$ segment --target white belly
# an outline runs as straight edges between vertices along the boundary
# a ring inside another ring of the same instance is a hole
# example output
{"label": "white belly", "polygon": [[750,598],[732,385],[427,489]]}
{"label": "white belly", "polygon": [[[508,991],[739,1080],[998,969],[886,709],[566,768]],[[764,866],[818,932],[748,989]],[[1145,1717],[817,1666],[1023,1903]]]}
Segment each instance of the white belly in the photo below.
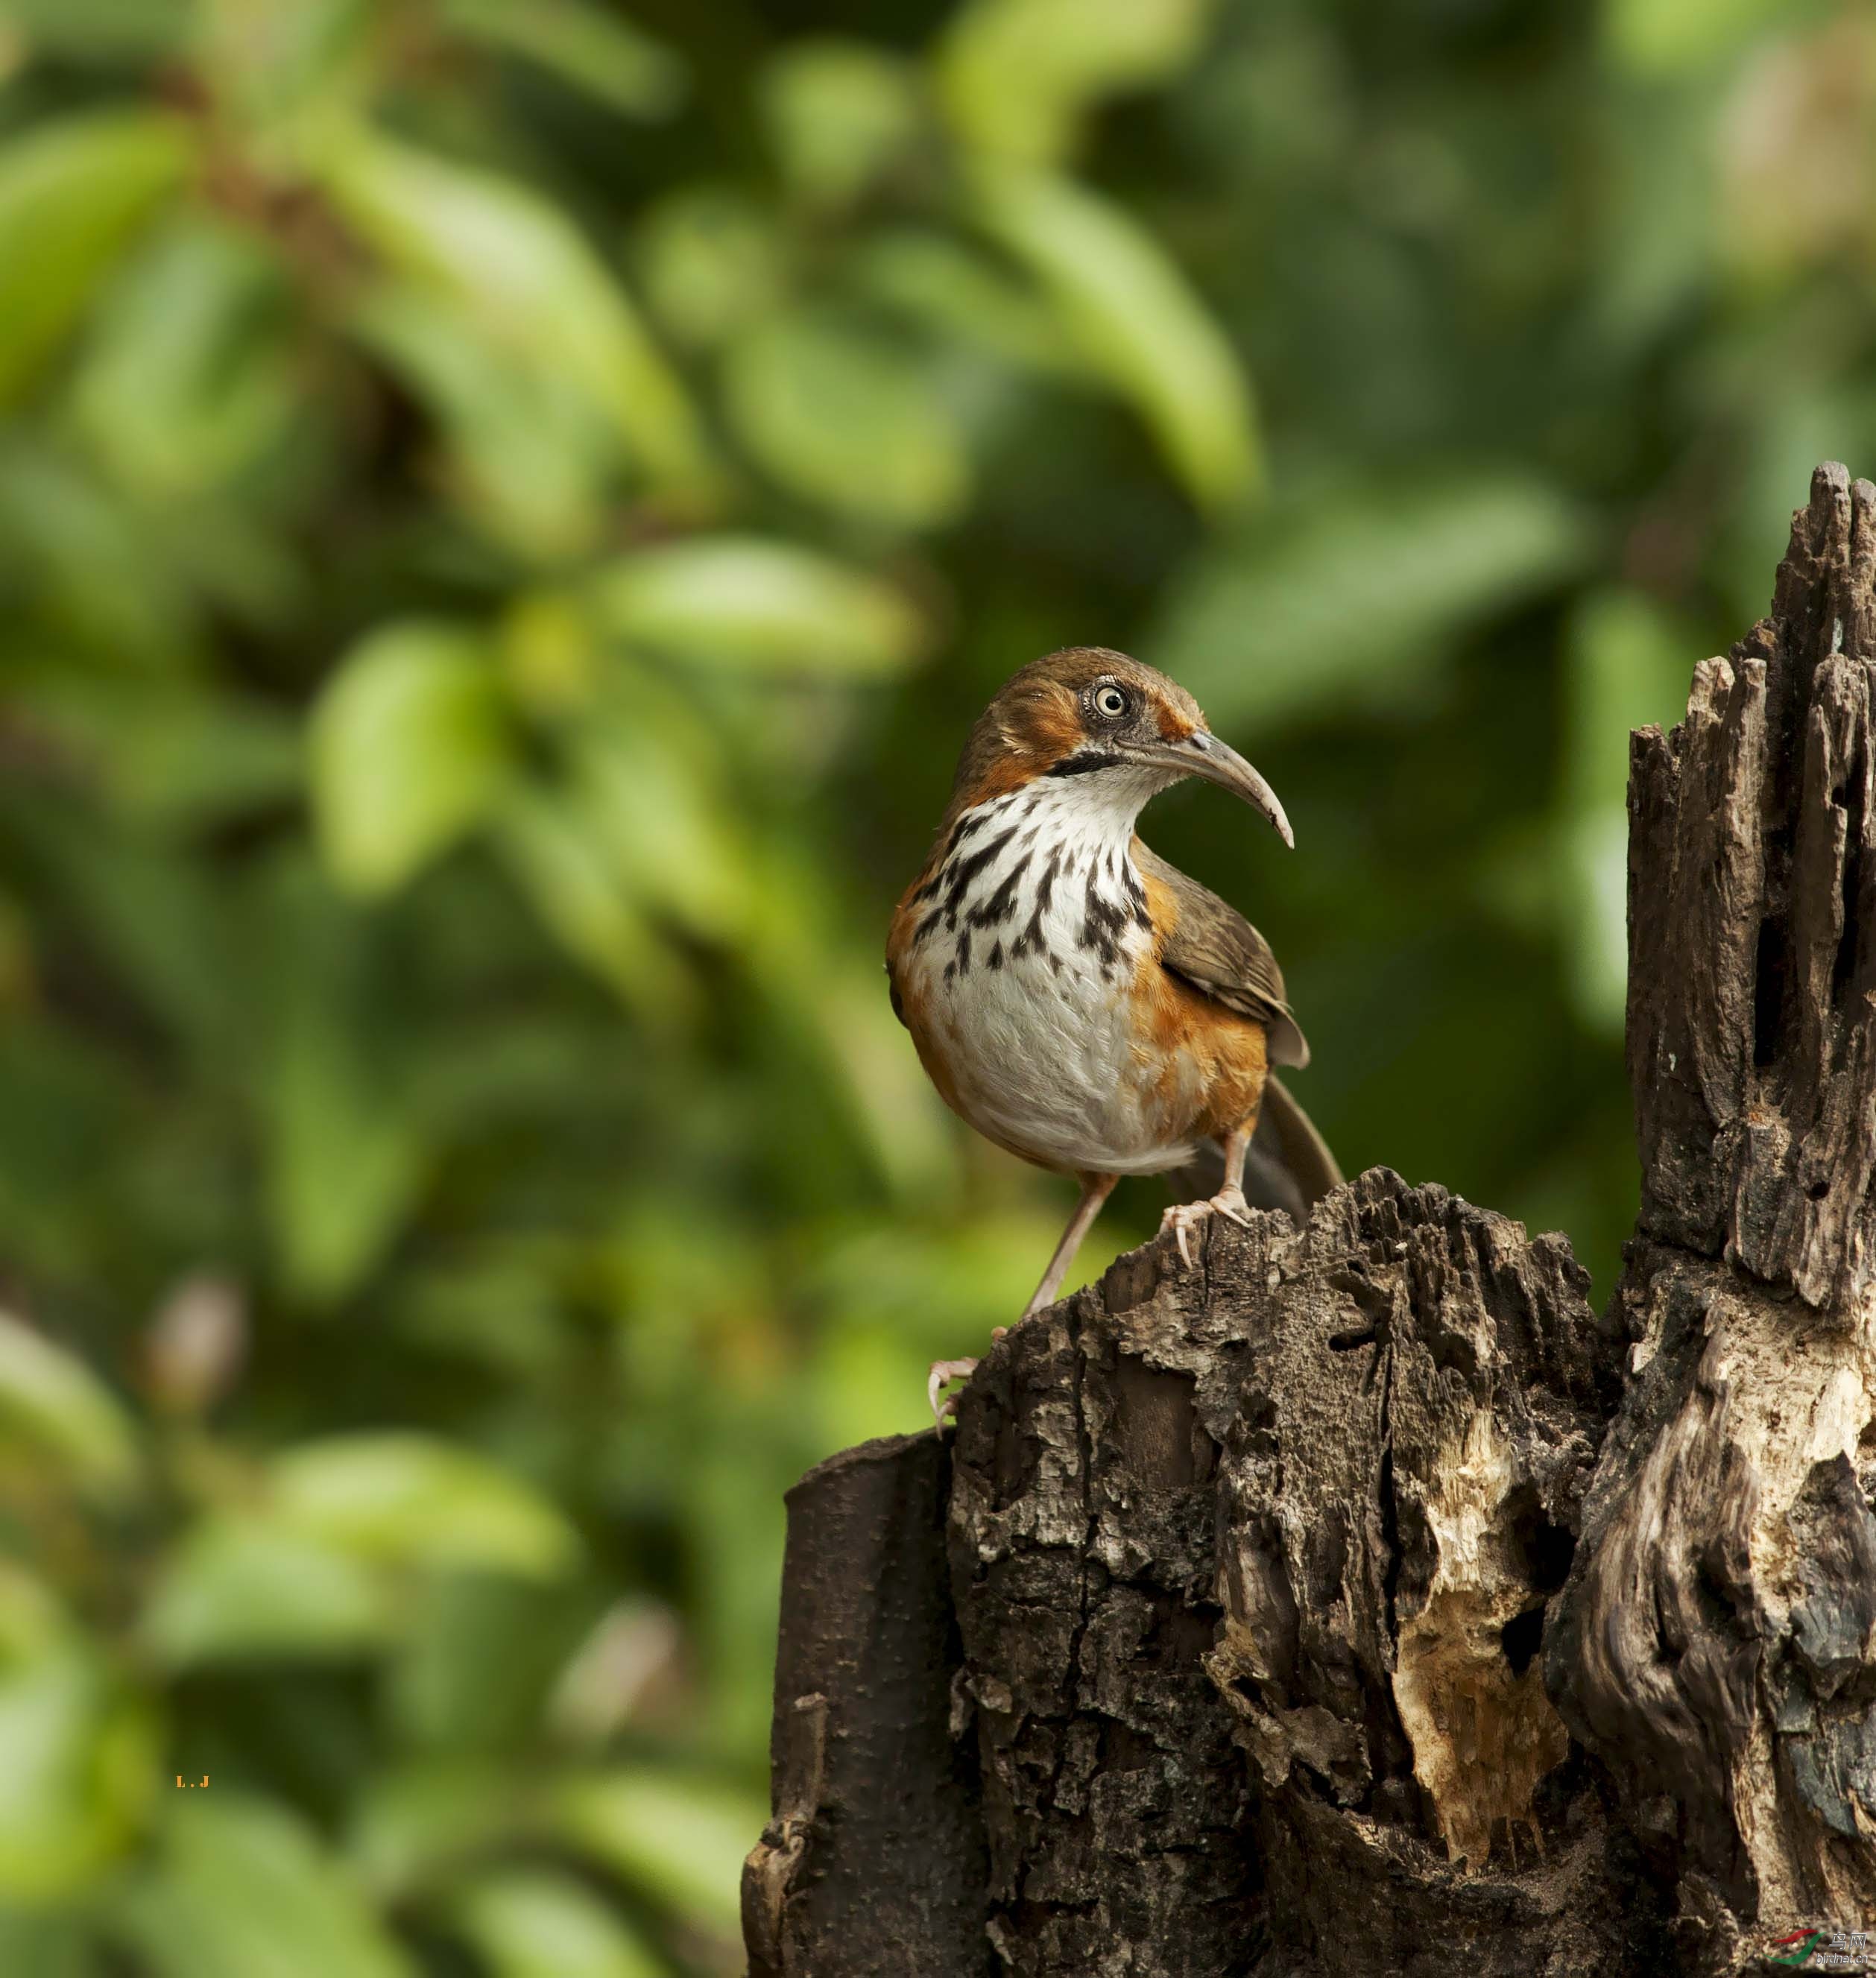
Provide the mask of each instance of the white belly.
{"label": "white belly", "polygon": [[[1189,1139],[1166,1140],[1164,1067],[1150,1064],[1136,1044],[1127,995],[1152,938],[1133,910],[1138,882],[1124,842],[1057,835],[1054,792],[1044,787],[1036,800],[1001,799],[978,842],[992,842],[1014,824],[1020,828],[902,964],[908,997],[942,1055],[960,1112],[985,1135],[1052,1166],[1117,1173],[1156,1172],[1180,1164],[1193,1153]],[[998,890],[1025,858],[1011,896]],[[947,895],[941,890],[928,912],[942,909]],[[1189,1117],[1193,1108],[1174,1106],[1172,1116]],[[1044,900],[1039,882],[1045,872],[1051,878]]]}

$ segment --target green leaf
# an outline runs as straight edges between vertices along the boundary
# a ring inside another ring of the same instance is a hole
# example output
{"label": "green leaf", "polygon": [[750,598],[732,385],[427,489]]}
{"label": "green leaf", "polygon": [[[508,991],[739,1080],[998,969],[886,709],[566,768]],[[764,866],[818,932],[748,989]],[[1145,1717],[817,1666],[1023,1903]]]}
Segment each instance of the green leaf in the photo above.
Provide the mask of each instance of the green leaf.
{"label": "green leaf", "polygon": [[362,1558],[431,1566],[478,1567],[531,1578],[554,1579],[571,1569],[580,1550],[578,1537],[559,1511],[531,1487],[469,1449],[422,1434],[390,1432],[341,1436],[300,1445],[276,1458],[270,1467],[270,1507],[290,1527]]}
{"label": "green leaf", "polygon": [[[1586,340],[1608,375],[1623,365],[1641,363],[1697,303],[1722,255],[1757,270],[1769,249],[1775,266],[1811,251],[1791,227],[1790,189],[1766,161],[1756,160],[1742,183],[1716,171],[1712,149],[1712,103],[1697,90],[1623,91],[1623,108],[1613,118],[1601,172],[1604,182],[1602,244],[1590,270]],[[1787,154],[1802,172],[1802,154]]]}
{"label": "green leaf", "polygon": [[[108,671],[174,672],[192,650],[199,632],[198,617],[173,556],[165,553],[158,530],[72,452],[31,435],[16,421],[0,451],[0,569],[31,606],[39,637],[52,627],[61,647]],[[35,636],[22,624],[15,635]]]}
{"label": "green leaf", "polygon": [[509,1761],[453,1757],[382,1765],[366,1779],[349,1813],[346,1855],[380,1900],[395,1904],[429,1890],[460,1861],[487,1856],[532,1818],[532,1794],[525,1778],[518,1781]]}
{"label": "green leaf", "polygon": [[543,561],[560,561],[584,552],[596,538],[618,463],[604,423],[594,419],[590,400],[559,374],[518,366],[443,300],[407,283],[388,282],[369,292],[356,306],[347,326],[423,403],[440,428],[445,450],[442,478],[448,493],[475,522],[527,557]]}
{"label": "green leaf", "polygon": [[672,1904],[699,1923],[731,1935],[739,1928],[741,1864],[767,1819],[767,1808],[756,1797],[669,1773],[624,1768],[567,1784],[555,1797],[556,1828],[570,1844],[588,1853],[655,1898]]}
{"label": "green leaf", "polygon": [[[733,1751],[760,1750],[773,1718],[774,1661],[769,1619],[779,1606],[787,1522],[779,1500],[795,1470],[794,1450],[783,1440],[766,1401],[745,1401],[740,1395],[729,1398],[716,1417],[726,1434],[685,1457],[681,1513],[695,1575],[693,1636],[713,1679],[716,1718],[725,1747]],[[653,1776],[634,1783],[619,1809],[620,1841],[631,1831],[641,1847],[650,1844],[650,1812],[663,1792],[676,1792],[694,1828],[688,1839],[700,1865],[726,1861],[733,1841],[746,1851],[753,1841],[733,1794],[702,1794],[695,1782]],[[719,1868],[685,1898],[701,1915]],[[683,1833],[682,1814],[673,1812],[673,1839]]]}
{"label": "green leaf", "polygon": [[607,678],[614,671],[616,655],[607,650],[576,593],[545,587],[512,595],[499,628],[500,652],[505,679],[519,707],[547,724],[566,724],[593,706]]}
{"label": "green leaf", "polygon": [[147,1715],[106,1666],[103,1658],[45,1596],[18,1579],[0,1587],[0,1626],[8,1652],[0,1664],[0,1897],[38,1907],[84,1891],[127,1849],[152,1791],[158,1761]]}
{"label": "green leaf", "polygon": [[18,397],[78,320],[127,236],[181,180],[190,156],[186,128],[178,118],[141,111],[101,113],[46,124],[0,147],[0,405]]}
{"label": "green leaf", "polygon": [[1066,180],[1041,171],[986,170],[978,176],[974,210],[982,227],[1031,271],[1054,300],[1064,325],[1090,366],[1135,405],[1195,501],[1218,509],[1256,490],[1262,478],[1262,461],[1249,385],[1230,346],[1180,270],[1156,240],[1121,207]]}
{"label": "green leaf", "polygon": [[142,1618],[139,1632],[152,1652],[169,1667],[179,1669],[217,1661],[317,1658],[356,1654],[389,1638],[394,1619],[387,1587],[382,1579],[345,1551],[309,1538],[281,1520],[253,1514],[219,1513],[198,1523],[169,1557]]}
{"label": "green leaf", "polygon": [[1817,10],[1807,0],[1603,0],[1604,41],[1618,68],[1646,78],[1672,77],[1716,68],[1738,54],[1742,45],[1779,25],[1815,18]]}
{"label": "green leaf", "polygon": [[855,1143],[868,1153],[880,1178],[908,1206],[942,1198],[955,1184],[957,1143],[938,1096],[905,1046],[904,1030],[879,989],[878,964],[868,949],[842,941],[837,908],[822,874],[771,845],[749,884],[756,911],[747,945],[749,968],[769,998],[765,1027],[776,1044],[799,1049],[804,1078],[846,1112]]}
{"label": "green leaf", "polygon": [[923,643],[925,628],[910,600],[887,584],[812,551],[777,541],[726,535],[695,539],[644,551],[614,564],[596,580],[593,595],[600,617],[610,629],[630,642],[682,659],[746,671],[862,679],[888,676],[909,665]]}
{"label": "green leaf", "polygon": [[690,999],[685,974],[633,895],[604,846],[602,837],[563,793],[532,789],[517,795],[504,809],[496,825],[496,847],[544,925],[569,954],[605,981],[640,1015],[663,1027],[683,1012]]}
{"label": "green leaf", "polygon": [[[961,1330],[968,1336],[987,1336],[1009,1308],[1021,1310],[1035,1273],[1035,1258],[1050,1249],[1062,1219],[1059,1209],[1039,1199],[1026,1211],[1017,1206],[964,1222],[920,1225],[909,1216],[894,1230],[859,1228],[828,1249],[820,1259],[809,1292],[821,1318],[809,1374],[819,1446],[843,1447],[872,1434],[920,1432],[918,1369],[948,1351],[943,1343]],[[1095,1282],[1115,1252],[1132,1240],[1098,1223],[1068,1274],[1070,1284]],[[882,1309],[894,1314],[889,1326],[879,1323]]]}
{"label": "green leaf", "polygon": [[194,57],[219,117],[234,129],[249,163],[264,174],[300,177],[337,135],[339,141],[379,85],[384,53],[377,33],[381,12],[372,0],[270,0],[258,8],[245,0],[199,0]]}
{"label": "green leaf", "polygon": [[650,306],[671,335],[690,344],[710,347],[772,307],[786,286],[783,246],[773,218],[738,190],[724,186],[684,187],[654,204],[639,227],[637,259]]}
{"label": "green leaf", "polygon": [[329,150],[326,177],[339,207],[386,261],[465,318],[513,362],[545,378],[561,377],[584,393],[655,480],[693,489],[709,478],[703,436],[679,380],[651,340],[620,286],[572,222],[558,209],[519,183],[359,131]]}
{"label": "green leaf", "polygon": [[662,1978],[669,1968],[628,1926],[621,1915],[572,1877],[546,1870],[511,1869],[478,1877],[448,1907],[455,1926],[487,1963],[495,1978]]}
{"label": "green leaf", "polygon": [[686,80],[684,64],[680,58],[621,15],[578,0],[529,0],[522,6],[507,0],[444,0],[442,20],[454,31],[534,62],[557,78],[629,117],[657,119],[670,116],[683,100]]}
{"label": "green leaf", "polygon": [[759,81],[759,101],[786,177],[812,203],[834,206],[853,200],[916,139],[922,120],[916,69],[902,58],[865,44],[806,38],[789,42],[768,63]]}
{"label": "green leaf", "polygon": [[1107,94],[1170,80],[1190,61],[1213,10],[1209,0],[974,0],[953,14],[938,48],[937,62],[938,91],[952,124],[969,144],[1036,165],[1060,163],[1073,149],[1084,117]]}
{"label": "green leaf", "polygon": [[52,54],[78,63],[141,59],[178,54],[183,50],[190,25],[190,0],[8,0],[8,22],[24,34],[31,54]]}
{"label": "green leaf", "polygon": [[1174,587],[1170,604],[1145,643],[1147,652],[1202,700],[1214,721],[1269,725],[1346,706],[1351,693],[1397,689],[1404,666],[1477,621],[1552,584],[1582,563],[1592,541],[1582,514],[1548,485],[1497,471],[1438,484],[1326,497],[1279,525],[1209,547]]}
{"label": "green leaf", "polygon": [[1561,944],[1577,1009],[1590,1027],[1619,1038],[1625,1017],[1627,951],[1627,775],[1630,732],[1649,722],[1669,726],[1684,715],[1693,655],[1701,650],[1694,628],[1677,624],[1653,600],[1637,591],[1613,590],[1590,593],[1573,616],[1567,646],[1560,839],[1566,872],[1568,919]]}
{"label": "green leaf", "polygon": [[[108,1242],[122,1193],[126,1151],[136,1142],[134,1091],[102,1050],[31,1012],[36,957],[31,951],[8,959],[26,993],[12,992],[0,1029],[0,1203],[18,1272],[44,1284],[80,1284]],[[45,1467],[44,1452],[28,1444],[22,1460],[27,1467]]]}
{"label": "green leaf", "polygon": [[74,392],[76,412],[91,445],[129,486],[155,495],[198,492],[231,478],[284,432],[299,402],[299,388],[285,338],[286,292],[278,264],[252,235],[194,216],[184,224],[164,230],[127,268],[101,307]]}
{"label": "green leaf", "polygon": [[29,849],[46,881],[57,887],[68,915],[146,1017],[204,1062],[227,1050],[240,1034],[242,1012],[222,905],[204,868],[160,838],[83,809],[48,801],[42,792],[35,802],[10,820],[15,844]]}
{"label": "green leaf", "polygon": [[747,850],[716,764],[703,760],[686,723],[657,721],[658,698],[648,687],[632,706],[607,709],[572,742],[571,798],[617,870],[639,895],[704,939],[729,941],[747,925],[753,881]]}
{"label": "green leaf", "polygon": [[121,1493],[135,1482],[141,1467],[132,1426],[121,1405],[84,1363],[12,1315],[0,1311],[0,1437],[24,1442],[51,1457],[81,1485],[106,1494]]}
{"label": "green leaf", "polygon": [[936,392],[930,365],[885,340],[826,316],[796,312],[761,321],[728,347],[723,374],[725,409],[753,457],[776,481],[795,492],[850,514],[915,528],[937,527],[956,518],[969,498],[969,469],[961,435]]}
{"label": "green leaf", "polygon": [[381,628],[352,649],[327,683],[311,718],[310,768],[316,818],[328,865],[342,884],[367,896],[392,891],[475,823],[491,806],[510,771],[510,747],[500,682],[488,643],[478,633],[445,624],[409,621]]}
{"label": "green leaf", "polygon": [[230,688],[205,689],[194,683],[123,681],[63,669],[33,685],[35,719],[58,743],[83,757],[109,803],[125,822],[161,833],[184,832],[294,800],[303,785],[303,753],[298,727],[290,713],[270,701]]}
{"label": "green leaf", "polygon": [[280,919],[268,928],[271,1024],[261,1098],[266,1137],[265,1200],[290,1287],[316,1303],[330,1303],[351,1292],[382,1255],[416,1198],[430,1159],[428,1134],[407,1096],[409,1080],[395,1077],[395,1057],[375,1027],[360,931],[309,872],[304,885],[282,887]]}
{"label": "green leaf", "polygon": [[547,1695],[586,1607],[562,1583],[545,1589],[538,1580],[495,1573],[431,1573],[414,1591],[406,1627],[383,1692],[384,1717],[401,1748],[432,1751],[498,1752],[526,1748],[540,1720]]}
{"label": "green leaf", "polygon": [[160,1978],[416,1978],[415,1967],[378,1919],[347,1874],[326,1854],[306,1825],[276,1801],[217,1784],[211,1774],[209,1788],[174,1793],[158,1861],[127,1887],[115,1907],[114,1930]]}
{"label": "green leaf", "polygon": [[1101,375],[1064,337],[1055,306],[968,243],[945,234],[905,227],[880,233],[856,249],[851,265],[852,278],[869,296],[931,332],[1041,373],[1085,382]]}
{"label": "green leaf", "polygon": [[88,1920],[69,1915],[36,1915],[28,1912],[0,1910],[0,1970],[29,1975],[31,1978],[101,1978],[101,1968],[94,1935]]}

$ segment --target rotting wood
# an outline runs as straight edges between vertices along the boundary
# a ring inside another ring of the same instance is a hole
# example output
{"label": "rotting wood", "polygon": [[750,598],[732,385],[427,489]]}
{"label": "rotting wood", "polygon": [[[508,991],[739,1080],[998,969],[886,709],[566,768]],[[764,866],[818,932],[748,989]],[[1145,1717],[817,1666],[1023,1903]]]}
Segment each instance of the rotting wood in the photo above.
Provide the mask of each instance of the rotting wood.
{"label": "rotting wood", "polygon": [[1010,1971],[1031,1978],[1302,1978],[1448,1972],[1716,1978],[1763,1969],[1771,1939],[1799,1923],[1876,1930],[1876,1355],[1870,1219],[1876,1156],[1876,805],[1871,804],[1871,662],[1876,653],[1876,491],[1828,466],[1796,518],[1770,618],[1696,675],[1686,723],[1634,738],[1631,779],[1630,1062],[1643,1167],[1643,1206],[1617,1291],[1599,1319],[1565,1242],[1375,1169],[1321,1203],[1303,1230],[1278,1213],[1209,1225],[1196,1271],[1156,1245],[997,1344],[963,1394],[954,1448],[917,1437],[836,1457],[794,1494],[777,1689],[776,1815],[745,1880],[754,1978],[877,1978]]}
{"label": "rotting wood", "polygon": [[945,1565],[945,1517],[950,1451],[930,1434],[869,1442],[819,1464],[791,1490],[772,1756],[774,1814],[743,1872],[743,1917],[751,1978],[865,1972],[913,1978],[985,1978],[996,1968],[985,1931],[985,1845],[973,1748],[955,1735],[951,1685],[959,1660]]}
{"label": "rotting wood", "polygon": [[1876,1930],[1876,1335],[1872,1330],[1871,1180],[1876,1172],[1876,805],[1872,805],[1871,662],[1876,657],[1876,489],[1834,465],[1819,469],[1778,576],[1774,612],[1731,653],[1698,669],[1687,721],[1669,736],[1642,730],[1631,753],[1630,1042],[1643,1165],[1643,1206],[1614,1305],[1633,1338],[1630,1376],[1586,1505],[1585,1539],[1548,1629],[1547,1680],[1578,1739],[1607,1766],[1626,1821],[1675,1894],[1687,1970],[1740,1969],[1754,1922],[1825,1921]]}

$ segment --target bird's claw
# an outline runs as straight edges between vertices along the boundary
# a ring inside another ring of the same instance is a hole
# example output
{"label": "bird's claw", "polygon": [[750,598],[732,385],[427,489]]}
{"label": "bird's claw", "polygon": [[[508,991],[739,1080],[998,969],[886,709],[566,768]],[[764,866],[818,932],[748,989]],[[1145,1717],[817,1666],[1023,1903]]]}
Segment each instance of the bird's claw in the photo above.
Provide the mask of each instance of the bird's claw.
{"label": "bird's claw", "polygon": [[1203,1213],[1198,1205],[1174,1205],[1168,1207],[1163,1215],[1160,1235],[1173,1233],[1183,1268],[1190,1271],[1193,1261],[1189,1247],[1189,1232]]}
{"label": "bird's claw", "polygon": [[1227,1189],[1206,1201],[1170,1206],[1163,1214],[1160,1234],[1173,1233],[1183,1268],[1190,1271],[1193,1260],[1189,1243],[1192,1233],[1214,1212],[1243,1227],[1249,1227],[1249,1204],[1240,1189]]}
{"label": "bird's claw", "polygon": [[974,1359],[939,1360],[931,1364],[928,1374],[928,1394],[935,1422],[941,1430],[948,1416],[955,1415],[958,1398],[955,1394],[940,1398],[940,1391],[952,1379],[968,1379],[979,1363]]}

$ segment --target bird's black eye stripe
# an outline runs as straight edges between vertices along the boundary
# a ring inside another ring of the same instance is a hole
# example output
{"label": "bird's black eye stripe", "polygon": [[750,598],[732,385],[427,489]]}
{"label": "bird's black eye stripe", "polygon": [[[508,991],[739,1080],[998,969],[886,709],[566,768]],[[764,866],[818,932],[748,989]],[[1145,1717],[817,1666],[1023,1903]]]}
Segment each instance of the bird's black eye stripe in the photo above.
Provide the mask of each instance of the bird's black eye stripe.
{"label": "bird's black eye stripe", "polygon": [[1054,765],[1047,772],[1053,776],[1066,776],[1084,774],[1117,765],[1119,758],[1100,750],[1083,749],[1064,759]]}

